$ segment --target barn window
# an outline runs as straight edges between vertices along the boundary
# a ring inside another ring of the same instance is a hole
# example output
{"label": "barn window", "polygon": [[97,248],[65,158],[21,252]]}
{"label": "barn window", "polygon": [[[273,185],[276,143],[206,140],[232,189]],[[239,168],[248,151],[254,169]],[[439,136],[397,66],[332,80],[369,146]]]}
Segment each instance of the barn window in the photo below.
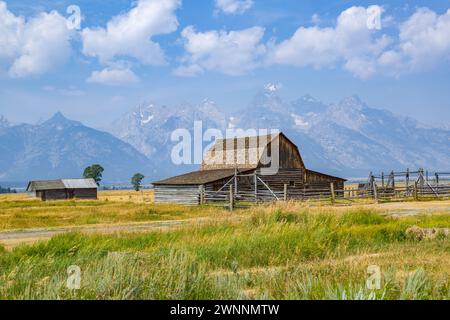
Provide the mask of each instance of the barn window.
{"label": "barn window", "polygon": [[290,181],[289,184],[289,186],[294,187],[295,187],[295,181]]}

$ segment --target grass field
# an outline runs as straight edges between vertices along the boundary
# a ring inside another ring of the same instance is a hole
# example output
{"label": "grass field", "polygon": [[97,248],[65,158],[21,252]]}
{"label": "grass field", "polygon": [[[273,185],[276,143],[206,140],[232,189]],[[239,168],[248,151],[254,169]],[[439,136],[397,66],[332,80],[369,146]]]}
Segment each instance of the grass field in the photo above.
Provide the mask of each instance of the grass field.
{"label": "grass field", "polygon": [[216,208],[205,207],[201,208],[169,205],[156,205],[152,203],[153,194],[150,190],[143,193],[132,191],[108,191],[99,193],[99,201],[83,201],[79,200],[43,202],[39,200],[29,198],[24,194],[0,196],[0,230],[36,228],[46,228],[66,226],[105,224],[119,223],[185,219],[190,218],[219,215],[223,211]]}
{"label": "grass field", "polygon": [[[450,202],[443,201],[433,204],[435,210],[429,211],[430,203],[424,202],[408,204],[407,211],[415,214],[392,215],[406,209],[399,203],[385,206],[372,204],[350,207],[319,206],[291,203],[253,207],[230,213],[220,208],[202,207],[164,206],[147,203],[138,196],[130,198],[128,193],[114,192],[100,195],[102,200],[95,202],[82,201],[42,203],[32,200],[8,197],[0,200],[0,225],[3,230],[22,228],[104,223],[119,223],[133,221],[176,219],[191,219],[197,216],[208,217],[209,221],[200,225],[187,225],[167,232],[121,233],[106,235],[87,235],[72,233],[56,236],[49,240],[8,250],[0,248],[0,299],[450,299],[450,238],[442,235],[430,240],[419,240],[406,234],[405,230],[412,226],[450,228]],[[70,290],[66,288],[67,268],[75,264],[81,268],[81,290]],[[367,268],[371,265],[381,267],[381,289],[367,289]]]}

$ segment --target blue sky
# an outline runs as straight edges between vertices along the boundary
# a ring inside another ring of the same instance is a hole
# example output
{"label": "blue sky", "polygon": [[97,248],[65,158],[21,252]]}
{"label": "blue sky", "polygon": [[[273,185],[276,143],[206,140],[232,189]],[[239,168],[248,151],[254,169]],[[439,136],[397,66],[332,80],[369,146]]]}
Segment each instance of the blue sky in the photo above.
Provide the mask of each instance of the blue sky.
{"label": "blue sky", "polygon": [[[96,127],[105,127],[114,119],[144,101],[154,101],[161,104],[173,105],[186,102],[196,104],[206,97],[213,99],[224,109],[235,109],[246,106],[254,94],[270,82],[281,83],[281,96],[289,101],[308,93],[326,102],[336,102],[349,95],[357,94],[371,106],[413,117],[427,124],[448,125],[450,118],[450,1],[400,1],[378,2],[369,1],[273,0],[125,0],[103,1],[96,0],[20,1],[0,0],[0,112],[13,122],[35,122],[48,117],[59,110],[70,117]],[[82,21],[79,29],[67,28],[66,19],[71,15],[66,12],[69,5],[76,5],[81,9]]]}

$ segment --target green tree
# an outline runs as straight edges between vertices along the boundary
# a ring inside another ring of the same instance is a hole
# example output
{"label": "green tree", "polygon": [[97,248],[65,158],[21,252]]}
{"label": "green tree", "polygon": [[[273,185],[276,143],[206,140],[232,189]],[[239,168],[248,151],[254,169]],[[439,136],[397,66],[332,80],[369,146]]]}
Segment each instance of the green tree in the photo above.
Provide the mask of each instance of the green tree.
{"label": "green tree", "polygon": [[95,164],[93,165],[88,167],[84,170],[83,177],[87,179],[91,178],[94,179],[98,186],[100,183],[102,179],[102,173],[104,172],[104,168],[100,165],[99,164]]}
{"label": "green tree", "polygon": [[131,180],[131,184],[132,184],[135,190],[136,191],[140,191],[141,187],[142,180],[146,177],[140,173],[135,173],[137,174],[134,174]]}

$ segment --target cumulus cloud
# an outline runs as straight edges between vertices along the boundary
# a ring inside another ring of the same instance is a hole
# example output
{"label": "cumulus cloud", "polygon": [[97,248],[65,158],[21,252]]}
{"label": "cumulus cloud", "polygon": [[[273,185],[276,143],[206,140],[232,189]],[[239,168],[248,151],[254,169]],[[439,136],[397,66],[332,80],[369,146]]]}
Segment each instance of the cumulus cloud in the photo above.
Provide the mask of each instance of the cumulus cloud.
{"label": "cumulus cloud", "polygon": [[399,41],[398,45],[394,48],[383,53],[380,57],[377,62],[380,68],[386,72],[390,72],[397,75],[404,72],[414,72],[426,70],[434,67],[440,63],[445,62],[450,60],[450,8],[446,13],[439,15],[433,11],[427,8],[419,8],[413,15],[400,26]]}
{"label": "cumulus cloud", "polygon": [[0,1],[0,60],[8,66],[10,77],[24,77],[30,75],[37,75],[42,74],[63,63],[67,60],[71,53],[71,46],[70,42],[72,35],[72,31],[67,26],[66,19],[55,11],[48,13],[43,12],[27,21],[25,18],[17,16],[9,11],[5,2]]}
{"label": "cumulus cloud", "polygon": [[99,71],[94,71],[91,75],[87,80],[88,83],[94,83],[114,86],[121,85],[127,85],[135,83],[139,81],[138,77],[137,77],[132,70],[126,67],[108,67],[104,69]]}
{"label": "cumulus cloud", "polygon": [[136,6],[129,11],[123,14],[112,18],[107,24],[106,28],[87,28],[82,31],[83,53],[88,56],[96,57],[103,63],[107,63],[112,61],[118,57],[131,57],[146,65],[161,65],[165,63],[165,56],[163,51],[158,43],[152,41],[152,37],[158,35],[167,34],[176,31],[178,25],[178,21],[175,12],[182,2],[179,0],[139,0]]}
{"label": "cumulus cloud", "polygon": [[265,52],[265,46],[261,43],[264,33],[264,28],[257,27],[236,31],[217,31],[197,32],[191,25],[182,31],[182,37],[185,43],[184,45],[187,55],[182,59],[183,65],[174,71],[176,75],[193,76],[206,71],[215,71],[231,75],[240,75],[248,72],[259,66],[261,58]]}
{"label": "cumulus cloud", "polygon": [[246,11],[248,10],[254,5],[253,0],[215,0],[216,10],[220,11],[226,14],[242,14]]}
{"label": "cumulus cloud", "polygon": [[298,66],[298,67],[311,66],[317,68],[334,66],[338,63],[343,63],[345,69],[362,78],[366,78],[374,74],[376,70],[374,62],[391,42],[391,39],[383,35],[377,37],[377,32],[376,28],[371,28],[368,22],[370,18],[370,13],[375,9],[381,12],[382,8],[378,6],[372,6],[368,8],[360,7],[352,7],[342,12],[339,16],[335,27],[321,28],[316,26],[310,27],[300,27],[291,38],[272,46],[268,58],[269,64],[280,64]]}

